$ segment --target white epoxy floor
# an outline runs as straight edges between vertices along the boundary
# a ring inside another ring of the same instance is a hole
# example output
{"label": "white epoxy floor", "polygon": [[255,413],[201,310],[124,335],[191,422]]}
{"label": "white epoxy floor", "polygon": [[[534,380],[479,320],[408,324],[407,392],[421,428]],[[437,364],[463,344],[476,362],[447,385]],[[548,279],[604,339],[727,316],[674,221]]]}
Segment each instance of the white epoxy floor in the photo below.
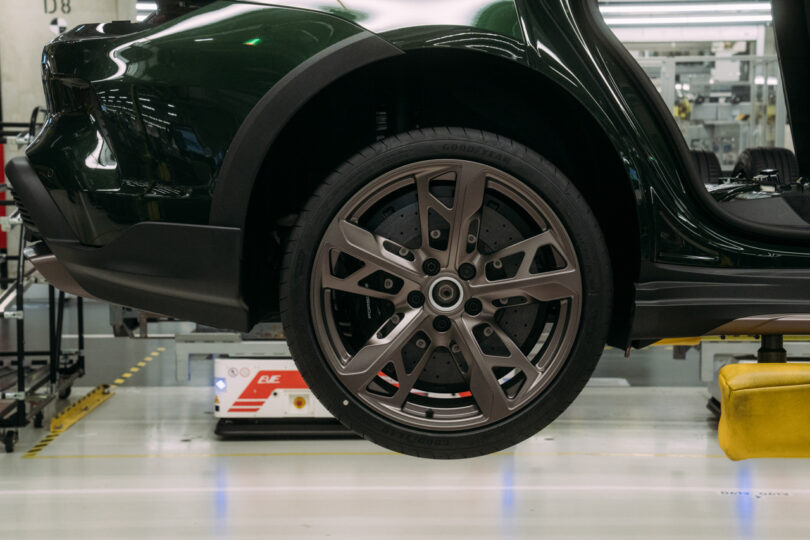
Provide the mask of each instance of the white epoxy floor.
{"label": "white epoxy floor", "polygon": [[0,454],[0,538],[105,538],[321,538],[808,538],[810,527],[810,460],[762,460],[734,463],[722,456],[705,404],[705,391],[691,388],[589,388],[563,417],[532,439],[502,454],[464,461],[429,461],[397,455],[363,441],[222,441],[213,436],[212,392],[205,388],[123,388],[116,389],[116,395],[55,440],[33,460],[21,457],[44,433],[26,427],[16,454]]}

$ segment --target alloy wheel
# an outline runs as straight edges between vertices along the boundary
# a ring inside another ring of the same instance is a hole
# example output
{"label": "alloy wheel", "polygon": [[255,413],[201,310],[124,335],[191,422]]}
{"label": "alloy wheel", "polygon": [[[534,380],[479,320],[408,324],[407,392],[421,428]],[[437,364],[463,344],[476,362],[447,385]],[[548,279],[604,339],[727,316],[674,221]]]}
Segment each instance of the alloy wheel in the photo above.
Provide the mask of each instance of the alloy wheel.
{"label": "alloy wheel", "polygon": [[311,275],[311,317],[317,340],[336,378],[354,397],[388,419],[407,426],[436,431],[458,431],[496,423],[516,413],[544,391],[567,361],[578,331],[582,301],[582,279],[576,252],[562,221],[541,196],[518,179],[494,167],[466,160],[446,159],[415,162],[373,179],[343,205],[322,236]]}

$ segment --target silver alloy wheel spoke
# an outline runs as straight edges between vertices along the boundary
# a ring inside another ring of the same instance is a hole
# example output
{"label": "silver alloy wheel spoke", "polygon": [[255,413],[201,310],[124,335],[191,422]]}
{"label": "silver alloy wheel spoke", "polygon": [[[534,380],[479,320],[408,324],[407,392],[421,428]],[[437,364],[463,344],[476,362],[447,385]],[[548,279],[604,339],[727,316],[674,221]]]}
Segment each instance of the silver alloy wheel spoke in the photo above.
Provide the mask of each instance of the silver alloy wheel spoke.
{"label": "silver alloy wheel spoke", "polygon": [[451,224],[451,229],[449,245],[449,266],[456,271],[460,265],[470,259],[472,254],[468,256],[466,252],[467,238],[473,219],[480,218],[486,187],[488,169],[482,165],[469,163],[463,166],[456,184],[454,204],[454,218]]}
{"label": "silver alloy wheel spoke", "polygon": [[495,358],[484,354],[467,322],[463,320],[456,320],[454,324],[454,335],[464,357],[468,359],[469,379],[469,390],[483,417],[489,422],[497,421],[507,416],[510,412],[510,403],[492,369]]}
{"label": "silver alloy wheel spoke", "polygon": [[[494,262],[516,254],[523,254],[524,256],[518,269],[517,274],[528,274],[535,255],[539,249],[548,246],[552,247],[562,254],[564,250],[561,246],[556,234],[550,229],[539,234],[515,243],[483,258],[479,264],[483,267]],[[567,263],[568,257],[565,258]]]}
{"label": "silver alloy wheel spoke", "polygon": [[[442,267],[450,267],[455,268],[470,257],[466,253],[467,238],[471,223],[475,218],[479,218],[485,193],[488,168],[480,164],[467,162],[453,167],[433,168],[415,175],[421,230],[422,251],[429,257],[437,259]],[[429,187],[429,181],[450,172],[456,173],[456,177],[453,207],[449,209],[431,193]],[[450,228],[447,249],[443,251],[430,247],[430,234],[429,219],[430,211],[434,212],[447,222]]]}
{"label": "silver alloy wheel spoke", "polygon": [[377,236],[366,230],[346,220],[340,220],[329,228],[324,238],[323,243],[363,262],[370,268],[382,270],[405,281],[413,286],[417,286],[421,283],[423,276],[414,263],[410,262],[387,251],[383,243],[389,240]]}
{"label": "silver alloy wheel spoke", "polygon": [[431,180],[450,172],[457,172],[458,167],[442,167],[430,168],[415,175],[415,182],[417,190],[418,211],[420,220],[421,238],[421,251],[425,254],[425,258],[436,258],[442,267],[447,266],[447,253],[437,249],[433,249],[430,245],[430,228],[429,221],[430,211],[434,212],[447,222],[452,224],[454,211],[448,208],[431,193],[429,186]]}
{"label": "silver alloy wheel spoke", "polygon": [[322,268],[322,286],[327,289],[335,290],[390,301],[394,303],[395,307],[403,307],[405,295],[401,289],[398,293],[389,293],[373,289],[360,285],[361,281],[377,271],[375,270],[364,272],[356,272],[345,278],[339,278],[334,276],[329,268]]}
{"label": "silver alloy wheel spoke", "polygon": [[504,358],[496,357],[495,363],[500,367],[510,367],[522,372],[526,378],[526,382],[521,390],[521,392],[530,390],[539,378],[541,373],[531,362],[514,342],[500,327],[493,319],[490,325],[500,340],[505,346],[509,352],[509,356]]}
{"label": "silver alloy wheel spoke", "polygon": [[[577,268],[569,262],[573,259],[569,249],[560,242],[556,233],[550,229],[539,234],[506,247],[481,259],[478,265],[483,269],[492,263],[517,254],[524,255],[514,277],[491,281],[486,280],[484,271],[470,286],[472,293],[481,299],[491,302],[496,300],[518,296],[527,295],[539,301],[546,302],[568,298],[578,295],[581,290],[581,277]],[[538,250],[547,246],[551,247],[564,258],[567,266],[562,269],[532,274],[530,270]]]}
{"label": "silver alloy wheel spoke", "polygon": [[379,338],[375,335],[359,350],[348,361],[341,371],[341,379],[350,391],[357,393],[363,392],[368,385],[388,363],[393,363],[399,375],[402,363],[400,351],[424,323],[428,316],[424,310],[418,309],[406,313],[390,334],[383,338]]}
{"label": "silver alloy wheel spoke", "polygon": [[469,284],[471,294],[485,302],[489,302],[523,295],[527,295],[538,301],[547,302],[575,297],[581,293],[581,278],[578,268],[567,268],[566,269],[534,274],[523,275],[519,274],[511,278],[494,281],[488,281],[478,284]]}
{"label": "silver alloy wheel spoke", "polygon": [[425,351],[419,361],[413,369],[411,373],[406,373],[402,360],[400,355],[394,366],[396,370],[398,387],[395,393],[389,397],[383,396],[379,397],[384,401],[388,401],[391,406],[401,409],[404,405],[412,390],[422,374],[431,356],[429,351]]}

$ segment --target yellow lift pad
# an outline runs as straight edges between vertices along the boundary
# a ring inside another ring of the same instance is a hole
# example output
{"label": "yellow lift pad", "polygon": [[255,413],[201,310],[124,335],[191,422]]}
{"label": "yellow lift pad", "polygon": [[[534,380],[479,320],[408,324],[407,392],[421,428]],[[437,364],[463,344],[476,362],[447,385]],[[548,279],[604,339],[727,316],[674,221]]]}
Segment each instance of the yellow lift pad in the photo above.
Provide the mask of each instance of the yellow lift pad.
{"label": "yellow lift pad", "polygon": [[719,374],[719,382],[722,392],[721,415],[718,431],[719,445],[730,459],[737,460],[752,458],[787,458],[810,457],[810,364],[763,363],[759,364],[733,364],[722,367]]}

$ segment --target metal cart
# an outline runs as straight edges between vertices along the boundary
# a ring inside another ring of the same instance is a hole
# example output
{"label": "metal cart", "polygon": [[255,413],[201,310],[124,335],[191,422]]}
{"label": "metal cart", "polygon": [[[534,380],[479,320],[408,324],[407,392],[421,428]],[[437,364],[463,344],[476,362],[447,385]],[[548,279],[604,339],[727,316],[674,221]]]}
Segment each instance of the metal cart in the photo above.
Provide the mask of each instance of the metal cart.
{"label": "metal cart", "polygon": [[[63,349],[62,342],[66,297],[64,292],[55,290],[53,286],[49,286],[48,297],[48,350],[27,350],[25,343],[25,293],[30,286],[37,282],[37,273],[32,269],[26,269],[24,253],[27,235],[18,211],[10,216],[1,216],[4,231],[19,228],[18,250],[16,255],[2,254],[0,278],[0,324],[7,326],[16,325],[16,348],[10,351],[0,350],[0,437],[6,452],[12,452],[18,440],[19,429],[33,422],[36,427],[42,427],[45,407],[58,398],[63,400],[69,396],[74,381],[85,372],[83,300],[78,297],[75,302],[78,328],[78,348],[71,351]],[[26,135],[29,141],[39,127],[37,119],[42,110],[34,109],[29,124],[2,123],[2,129],[28,127]],[[8,279],[8,262],[16,262],[16,278]],[[0,196],[0,207],[13,207],[13,202]],[[9,133],[4,130],[0,135],[0,146]],[[0,190],[6,192],[7,186],[0,182]],[[0,166],[5,165],[0,158]]]}
{"label": "metal cart", "polygon": [[[6,452],[12,452],[18,440],[18,430],[33,421],[35,427],[42,427],[45,407],[57,398],[64,399],[69,396],[74,381],[85,372],[83,298],[76,298],[78,348],[71,351],[63,349],[62,342],[66,297],[64,292],[55,290],[53,286],[49,286],[48,299],[48,350],[27,350],[25,344],[25,292],[36,280],[34,271],[26,271],[23,253],[25,242],[25,230],[21,230],[18,255],[9,258],[16,261],[17,273],[13,286],[0,293],[0,318],[12,320],[16,327],[16,351],[0,351],[0,358],[15,358],[0,376],[0,435]],[[46,358],[44,362],[34,363],[35,358]]]}

